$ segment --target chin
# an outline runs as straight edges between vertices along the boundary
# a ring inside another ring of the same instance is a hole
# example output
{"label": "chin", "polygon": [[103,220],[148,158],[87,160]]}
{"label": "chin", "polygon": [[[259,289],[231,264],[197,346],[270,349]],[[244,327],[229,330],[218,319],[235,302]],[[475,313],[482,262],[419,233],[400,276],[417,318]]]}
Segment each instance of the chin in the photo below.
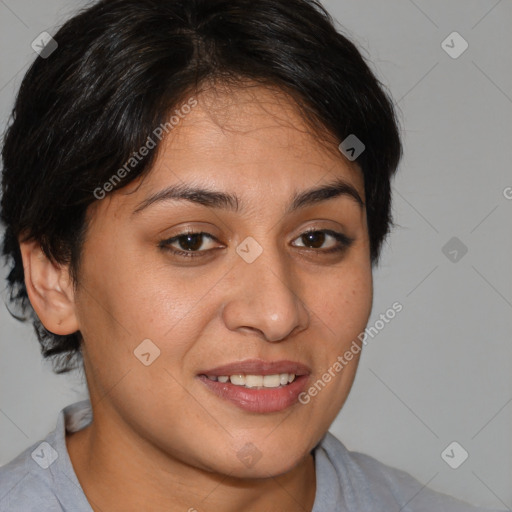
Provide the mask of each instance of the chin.
{"label": "chin", "polygon": [[223,450],[218,450],[211,453],[202,453],[200,458],[189,459],[188,463],[211,473],[215,473],[238,479],[259,479],[275,477],[289,472],[305,460],[309,453],[304,454],[298,446],[293,452],[289,449],[285,450],[274,448],[270,445],[260,451],[254,444],[247,442],[241,448],[230,446]]}
{"label": "chin", "polygon": [[233,469],[234,471],[232,475],[241,478],[264,478],[275,477],[287,473],[292,470],[303,461],[307,454],[303,454],[298,446],[292,451],[290,446],[286,451],[277,447],[273,448],[268,445],[263,449],[260,450],[250,443],[246,443],[242,448],[235,453],[236,460]]}

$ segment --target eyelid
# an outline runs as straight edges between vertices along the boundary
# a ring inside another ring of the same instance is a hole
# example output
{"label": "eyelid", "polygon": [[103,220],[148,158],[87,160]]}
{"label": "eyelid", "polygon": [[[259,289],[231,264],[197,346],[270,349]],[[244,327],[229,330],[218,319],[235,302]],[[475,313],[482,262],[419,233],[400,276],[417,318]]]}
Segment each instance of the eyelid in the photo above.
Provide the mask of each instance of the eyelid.
{"label": "eyelid", "polygon": [[300,233],[294,240],[310,233],[323,233],[335,239],[341,246],[336,247],[329,249],[319,249],[309,248],[305,247],[306,250],[325,254],[331,252],[338,252],[351,246],[355,239],[344,234],[344,233],[325,228],[319,228],[313,227],[306,230]]}
{"label": "eyelid", "polygon": [[[173,243],[177,242],[181,238],[185,237],[188,235],[201,235],[204,237],[219,243],[221,242],[215,236],[210,233],[201,230],[197,230],[189,229],[191,230],[186,230],[171,237],[163,240],[159,242],[158,247],[165,248]],[[183,251],[177,250],[183,252],[192,253],[190,254],[197,253],[203,253],[211,250],[210,248],[209,250],[195,251]]]}
{"label": "eyelid", "polygon": [[[171,252],[178,257],[191,258],[208,256],[214,251],[225,247],[213,234],[200,230],[188,229],[170,238],[160,241],[158,245],[161,249]],[[303,246],[293,246],[296,247],[303,247],[305,251],[315,253],[319,255],[324,255],[332,253],[341,253],[352,245],[355,239],[348,236],[343,233],[335,231],[330,229],[317,227],[311,227],[301,232],[293,241],[301,237],[310,233],[323,233],[335,239],[339,243],[328,249],[322,249],[310,248]],[[192,251],[188,251],[172,248],[172,244],[176,242],[181,238],[185,237],[188,235],[200,235],[221,244],[221,247],[211,249]]]}

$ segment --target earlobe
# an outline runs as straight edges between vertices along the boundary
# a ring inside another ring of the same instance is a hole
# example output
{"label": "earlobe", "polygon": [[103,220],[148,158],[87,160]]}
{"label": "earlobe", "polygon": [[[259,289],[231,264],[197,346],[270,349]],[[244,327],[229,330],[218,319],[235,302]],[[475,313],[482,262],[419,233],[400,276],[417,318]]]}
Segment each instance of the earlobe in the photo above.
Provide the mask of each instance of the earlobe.
{"label": "earlobe", "polygon": [[23,261],[25,283],[29,299],[34,310],[45,328],[55,334],[64,335],[71,334],[79,330],[75,309],[75,300],[73,286],[67,266],[51,262],[41,249],[39,243],[33,241],[19,242]]}

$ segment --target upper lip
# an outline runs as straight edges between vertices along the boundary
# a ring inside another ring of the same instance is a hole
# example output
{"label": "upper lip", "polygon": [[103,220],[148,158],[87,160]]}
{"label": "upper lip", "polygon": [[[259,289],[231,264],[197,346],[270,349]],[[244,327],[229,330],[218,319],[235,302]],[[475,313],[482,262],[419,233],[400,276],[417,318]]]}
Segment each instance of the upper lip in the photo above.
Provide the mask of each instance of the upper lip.
{"label": "upper lip", "polygon": [[288,360],[268,361],[257,359],[252,359],[234,362],[203,371],[199,373],[200,375],[215,376],[227,376],[239,374],[260,375],[271,375],[283,373],[295,374],[297,376],[310,374],[311,370],[307,366],[298,362]]}

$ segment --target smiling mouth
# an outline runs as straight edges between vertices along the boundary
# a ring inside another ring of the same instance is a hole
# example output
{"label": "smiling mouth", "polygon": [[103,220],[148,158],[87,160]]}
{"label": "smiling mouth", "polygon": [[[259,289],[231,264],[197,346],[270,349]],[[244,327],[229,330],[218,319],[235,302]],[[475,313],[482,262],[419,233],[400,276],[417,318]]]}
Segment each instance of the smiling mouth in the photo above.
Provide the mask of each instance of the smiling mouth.
{"label": "smiling mouth", "polygon": [[284,372],[282,368],[280,373],[273,373],[271,369],[258,369],[266,375],[246,372],[239,368],[237,373],[232,373],[228,375],[221,375],[228,371],[212,370],[198,375],[199,380],[215,395],[224,401],[230,402],[239,408],[252,413],[270,413],[282,411],[297,403],[299,395],[305,388],[309,379],[309,374],[300,374],[301,368],[297,368],[298,373]]}
{"label": "smiling mouth", "polygon": [[220,376],[210,375],[202,375],[213,381],[221,383],[230,383],[237,386],[253,389],[279,388],[287,386],[295,380],[296,375],[292,373],[281,373],[277,374],[267,375],[243,374],[237,374]]}
{"label": "smiling mouth", "polygon": [[277,360],[247,359],[240,361],[235,361],[213,368],[204,368],[198,373],[197,377],[211,392],[222,400],[230,402],[239,408],[252,413],[270,413],[282,411],[296,404],[299,396],[308,383],[311,373],[311,368],[305,364],[290,360]]}

